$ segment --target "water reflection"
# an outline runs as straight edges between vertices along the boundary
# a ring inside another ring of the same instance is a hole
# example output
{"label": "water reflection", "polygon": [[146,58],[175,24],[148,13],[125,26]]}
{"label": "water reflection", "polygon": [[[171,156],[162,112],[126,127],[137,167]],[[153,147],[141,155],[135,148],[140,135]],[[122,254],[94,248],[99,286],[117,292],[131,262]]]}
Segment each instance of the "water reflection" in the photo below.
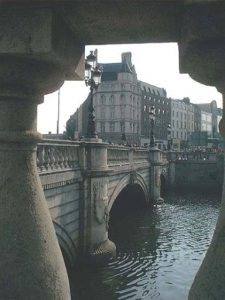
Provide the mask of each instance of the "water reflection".
{"label": "water reflection", "polygon": [[148,210],[136,212],[122,217],[114,215],[110,224],[110,238],[117,244],[117,258],[111,261],[105,266],[99,267],[93,266],[77,267],[71,275],[71,282],[73,299],[82,300],[94,299],[99,300],[127,299],[131,300],[146,299],[175,300],[180,300],[187,299],[187,294],[196,272],[199,267],[205,252],[210,242],[218,214],[220,195],[189,194],[171,194],[166,197],[166,204],[153,211]]}

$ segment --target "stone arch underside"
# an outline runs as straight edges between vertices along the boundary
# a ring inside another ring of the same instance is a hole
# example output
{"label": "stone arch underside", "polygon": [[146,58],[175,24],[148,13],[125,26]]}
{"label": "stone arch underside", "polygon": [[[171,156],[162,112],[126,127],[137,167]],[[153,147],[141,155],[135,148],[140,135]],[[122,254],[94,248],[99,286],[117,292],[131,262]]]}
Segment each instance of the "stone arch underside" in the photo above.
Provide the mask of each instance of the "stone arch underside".
{"label": "stone arch underside", "polygon": [[74,243],[67,232],[66,231],[62,226],[55,221],[53,221],[53,224],[55,229],[56,235],[58,239],[59,245],[61,249],[66,266],[67,267],[72,268],[70,267],[74,266],[78,253],[78,251]]}
{"label": "stone arch underside", "polygon": [[109,198],[109,203],[108,208],[110,213],[110,211],[116,199],[125,187],[126,187],[130,184],[136,184],[140,186],[143,192],[145,199],[147,205],[149,202],[149,192],[148,188],[144,179],[139,173],[135,173],[135,176],[132,172],[131,174],[125,175],[119,182],[116,186],[111,195]]}

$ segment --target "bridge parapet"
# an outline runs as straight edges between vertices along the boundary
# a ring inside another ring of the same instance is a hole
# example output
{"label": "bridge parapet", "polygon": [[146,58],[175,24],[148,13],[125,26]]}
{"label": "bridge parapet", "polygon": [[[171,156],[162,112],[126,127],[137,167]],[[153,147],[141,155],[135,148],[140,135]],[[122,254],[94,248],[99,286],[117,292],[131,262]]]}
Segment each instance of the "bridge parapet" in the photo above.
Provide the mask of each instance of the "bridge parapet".
{"label": "bridge parapet", "polygon": [[70,168],[74,168],[79,166],[79,150],[80,144],[79,142],[75,142],[55,140],[44,140],[38,144],[37,153],[37,166],[39,172],[43,172],[58,171]]}
{"label": "bridge parapet", "polygon": [[120,164],[129,164],[129,156],[130,148],[118,146],[113,146],[109,145],[108,147],[107,154],[107,162],[108,166],[112,166]]}
{"label": "bridge parapet", "polygon": [[218,157],[217,153],[213,152],[194,151],[192,152],[178,151],[180,152],[171,151],[163,154],[166,156],[167,156],[168,160],[173,161],[211,161],[215,162],[216,161]]}

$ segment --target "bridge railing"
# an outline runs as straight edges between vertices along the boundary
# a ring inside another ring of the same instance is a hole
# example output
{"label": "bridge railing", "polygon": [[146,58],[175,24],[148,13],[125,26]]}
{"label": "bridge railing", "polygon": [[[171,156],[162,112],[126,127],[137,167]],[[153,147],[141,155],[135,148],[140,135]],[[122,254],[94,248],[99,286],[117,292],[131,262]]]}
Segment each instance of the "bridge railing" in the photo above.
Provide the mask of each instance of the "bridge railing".
{"label": "bridge railing", "polygon": [[114,146],[109,145],[107,149],[107,162],[108,166],[116,165],[121,164],[128,164],[129,162],[129,156],[130,148],[119,146]]}
{"label": "bridge railing", "polygon": [[133,151],[133,161],[136,162],[148,162],[149,160],[149,150],[143,148],[143,149],[134,148]]}
{"label": "bridge railing", "polygon": [[107,151],[107,160],[108,166],[126,164],[133,163],[137,163],[148,162],[149,160],[149,150],[142,148],[133,148],[121,146],[109,145]]}
{"label": "bridge railing", "polygon": [[56,140],[44,140],[38,144],[37,149],[37,162],[38,172],[54,171],[58,170],[57,171],[70,168],[74,168],[79,166],[79,155],[78,151],[80,144],[79,142],[64,141]]}
{"label": "bridge railing", "polygon": [[179,161],[216,161],[217,159],[217,153],[211,152],[196,151],[190,152],[181,151],[179,152],[172,151],[170,152],[165,152],[164,151],[163,156],[167,156],[168,160]]}

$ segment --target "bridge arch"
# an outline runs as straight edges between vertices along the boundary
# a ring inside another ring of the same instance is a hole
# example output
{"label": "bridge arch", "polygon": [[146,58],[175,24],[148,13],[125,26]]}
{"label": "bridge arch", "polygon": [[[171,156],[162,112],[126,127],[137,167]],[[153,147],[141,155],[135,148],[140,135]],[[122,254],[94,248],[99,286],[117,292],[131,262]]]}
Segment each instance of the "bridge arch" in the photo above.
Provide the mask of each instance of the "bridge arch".
{"label": "bridge arch", "polygon": [[133,185],[136,184],[140,187],[143,192],[146,204],[147,206],[149,203],[149,194],[148,189],[146,183],[144,179],[140,174],[135,172],[124,176],[117,185],[115,189],[113,191],[111,196],[110,196],[108,208],[110,213],[110,211],[115,201],[124,188],[131,184]]}
{"label": "bridge arch", "polygon": [[67,269],[73,267],[75,263],[75,261],[77,257],[78,252],[77,249],[69,235],[63,227],[55,221],[53,221],[53,223],[58,241],[64,260],[65,264]]}

